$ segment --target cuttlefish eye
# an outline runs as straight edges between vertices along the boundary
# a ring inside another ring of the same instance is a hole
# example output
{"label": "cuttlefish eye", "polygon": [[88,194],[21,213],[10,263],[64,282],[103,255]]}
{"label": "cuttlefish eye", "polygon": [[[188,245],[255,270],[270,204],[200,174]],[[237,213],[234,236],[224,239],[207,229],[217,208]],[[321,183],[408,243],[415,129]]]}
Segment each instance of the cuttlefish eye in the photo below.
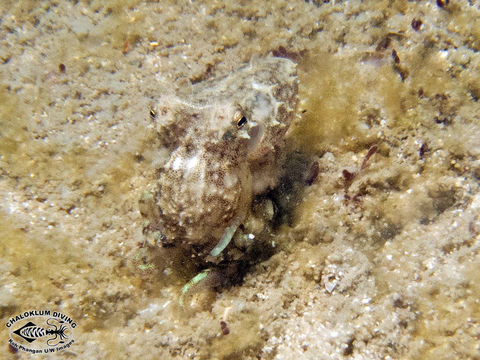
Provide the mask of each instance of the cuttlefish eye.
{"label": "cuttlefish eye", "polygon": [[244,126],[247,122],[247,118],[241,112],[237,112],[235,115],[235,121],[237,125],[238,130],[239,129]]}
{"label": "cuttlefish eye", "polygon": [[241,116],[243,117],[237,122],[237,127],[240,128],[246,124],[247,122],[247,120],[245,116]]}

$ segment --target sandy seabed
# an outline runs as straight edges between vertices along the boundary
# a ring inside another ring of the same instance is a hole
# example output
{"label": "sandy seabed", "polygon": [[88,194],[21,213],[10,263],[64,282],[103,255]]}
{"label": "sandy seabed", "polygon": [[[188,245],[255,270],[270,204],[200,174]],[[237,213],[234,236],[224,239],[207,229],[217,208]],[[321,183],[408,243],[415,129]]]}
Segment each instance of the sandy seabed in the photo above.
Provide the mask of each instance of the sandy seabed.
{"label": "sandy seabed", "polygon": [[[125,359],[480,359],[480,237],[480,4],[476,1],[156,1],[3,1],[0,5],[0,255],[0,315],[5,324],[11,316],[33,309],[50,309],[67,314],[78,323],[71,347],[48,358]],[[206,288],[190,296],[187,308],[178,307],[179,290],[198,270],[176,252],[145,245],[144,223],[137,206],[143,191],[152,189],[168,154],[161,146],[148,112],[160,95],[233,70],[253,57],[271,54],[293,58],[298,64],[300,91],[299,117],[289,132],[287,152],[300,154],[318,165],[319,173],[312,185],[294,189],[291,217],[276,230],[269,257],[256,261],[241,283],[216,290]],[[9,348],[7,327],[1,326],[0,341],[4,343],[1,358],[10,359],[39,357]],[[362,171],[362,163],[371,148],[376,149]],[[221,320],[226,322],[230,334],[222,332]]]}

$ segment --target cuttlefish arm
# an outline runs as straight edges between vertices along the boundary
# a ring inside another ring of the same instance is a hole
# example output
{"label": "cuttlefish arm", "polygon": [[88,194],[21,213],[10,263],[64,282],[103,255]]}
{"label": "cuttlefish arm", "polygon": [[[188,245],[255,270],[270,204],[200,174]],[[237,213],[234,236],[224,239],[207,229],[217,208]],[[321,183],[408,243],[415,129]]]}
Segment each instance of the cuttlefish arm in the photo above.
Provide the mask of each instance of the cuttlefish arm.
{"label": "cuttlefish arm", "polygon": [[228,245],[232,239],[237,229],[240,224],[240,219],[236,219],[231,225],[226,228],[224,232],[217,245],[211,250],[210,255],[214,257],[218,256]]}
{"label": "cuttlefish arm", "polygon": [[[227,227],[222,235],[217,245],[210,251],[210,256],[215,257],[221,254],[224,249],[228,246],[232,239],[237,229],[241,222],[240,218],[237,218],[231,225]],[[187,293],[197,284],[201,282],[206,280],[212,269],[205,269],[193,278],[182,288],[181,293],[179,300],[180,306],[184,307],[184,299]]]}

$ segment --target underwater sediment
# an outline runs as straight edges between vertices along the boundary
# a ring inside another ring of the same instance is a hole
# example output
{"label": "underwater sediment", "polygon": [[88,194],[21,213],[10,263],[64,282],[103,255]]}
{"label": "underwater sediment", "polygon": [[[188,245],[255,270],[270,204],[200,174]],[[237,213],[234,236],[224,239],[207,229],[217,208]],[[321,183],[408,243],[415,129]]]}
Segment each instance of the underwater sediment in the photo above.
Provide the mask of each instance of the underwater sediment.
{"label": "underwater sediment", "polygon": [[[480,75],[478,3],[463,1],[365,1],[273,1],[264,2],[164,1],[3,2],[0,6],[0,106],[1,278],[1,311],[4,322],[20,312],[48,309],[66,314],[76,322],[73,346],[50,357],[114,358],[227,359],[357,358],[380,359],[429,358],[475,358],[479,351],[479,236],[480,125],[479,120]],[[189,294],[187,308],[177,305],[182,287],[202,269],[179,249],[155,246],[146,240],[138,202],[145,190],[156,191],[159,174],[172,155],[156,132],[150,109],[163,94],[187,92],[196,85],[244,66],[254,57],[278,56],[295,61],[299,80],[297,115],[286,135],[284,177],[267,196],[277,216],[269,234],[268,245],[242,269],[238,282],[229,271]],[[8,347],[8,330],[3,326],[0,337]],[[23,355],[5,350],[4,357],[13,359]]]}

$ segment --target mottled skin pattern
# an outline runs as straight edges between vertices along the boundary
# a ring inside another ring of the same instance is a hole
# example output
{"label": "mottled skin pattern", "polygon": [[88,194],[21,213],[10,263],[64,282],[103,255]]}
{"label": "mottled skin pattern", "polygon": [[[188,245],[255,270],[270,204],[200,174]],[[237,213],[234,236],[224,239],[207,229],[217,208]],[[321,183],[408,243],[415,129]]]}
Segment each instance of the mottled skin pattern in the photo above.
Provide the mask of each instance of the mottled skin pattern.
{"label": "mottled skin pattern", "polygon": [[193,85],[189,93],[161,97],[156,110],[156,128],[163,142],[172,152],[159,178],[159,192],[157,196],[157,205],[160,211],[158,222],[166,243],[184,246],[197,252],[208,252],[215,246],[225,229],[233,223],[240,223],[249,215],[252,197],[275,185],[280,169],[281,149],[284,144],[284,137],[295,114],[298,85],[295,63],[287,59],[269,57],[255,60],[226,76]]}

